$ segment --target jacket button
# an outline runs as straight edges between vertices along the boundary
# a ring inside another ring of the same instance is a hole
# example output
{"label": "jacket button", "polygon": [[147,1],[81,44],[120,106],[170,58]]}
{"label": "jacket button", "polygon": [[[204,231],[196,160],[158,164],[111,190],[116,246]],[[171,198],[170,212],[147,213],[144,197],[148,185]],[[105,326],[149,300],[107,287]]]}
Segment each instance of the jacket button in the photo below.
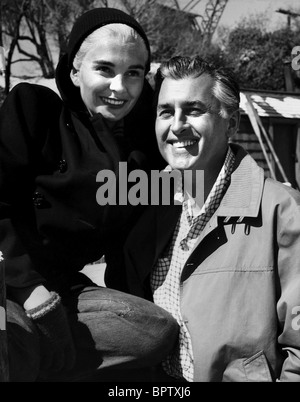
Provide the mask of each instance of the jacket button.
{"label": "jacket button", "polygon": [[67,164],[66,160],[62,159],[64,160],[60,160],[58,166],[60,173],[62,173],[66,172],[67,168]]}
{"label": "jacket button", "polygon": [[45,198],[41,193],[37,192],[35,192],[32,198],[33,199],[33,203],[36,208],[42,208],[44,206],[45,202]]}

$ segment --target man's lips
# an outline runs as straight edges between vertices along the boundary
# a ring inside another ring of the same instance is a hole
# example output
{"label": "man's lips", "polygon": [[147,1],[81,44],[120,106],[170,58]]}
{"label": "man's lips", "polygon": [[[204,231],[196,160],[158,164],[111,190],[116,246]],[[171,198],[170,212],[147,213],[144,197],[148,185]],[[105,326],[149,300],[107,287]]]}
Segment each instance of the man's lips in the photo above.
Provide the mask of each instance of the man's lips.
{"label": "man's lips", "polygon": [[120,107],[124,106],[127,101],[127,100],[114,99],[114,98],[101,97],[102,102],[107,105],[113,107]]}
{"label": "man's lips", "polygon": [[200,141],[197,139],[193,139],[189,140],[173,141],[169,141],[167,142],[175,148],[185,148],[189,146],[192,146],[198,143]]}

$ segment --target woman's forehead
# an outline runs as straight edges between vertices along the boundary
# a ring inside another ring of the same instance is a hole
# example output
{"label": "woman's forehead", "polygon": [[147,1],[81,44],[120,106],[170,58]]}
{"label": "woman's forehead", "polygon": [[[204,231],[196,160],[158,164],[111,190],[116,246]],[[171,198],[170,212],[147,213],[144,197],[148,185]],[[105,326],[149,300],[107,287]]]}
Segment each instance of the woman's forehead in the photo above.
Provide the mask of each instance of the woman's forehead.
{"label": "woman's forehead", "polygon": [[148,59],[148,54],[145,50],[142,44],[138,42],[133,42],[129,41],[121,42],[115,37],[110,37],[105,41],[100,41],[94,44],[85,55],[84,60],[90,62],[110,62],[114,64],[122,63],[131,64],[135,65],[140,64],[144,67]]}
{"label": "woman's forehead", "polygon": [[143,41],[139,38],[128,34],[120,35],[116,32],[106,30],[103,35],[99,33],[96,38],[94,37],[85,56],[93,54],[101,55],[102,54],[111,57],[125,56],[133,58],[143,59],[145,64],[149,57],[149,53]]}

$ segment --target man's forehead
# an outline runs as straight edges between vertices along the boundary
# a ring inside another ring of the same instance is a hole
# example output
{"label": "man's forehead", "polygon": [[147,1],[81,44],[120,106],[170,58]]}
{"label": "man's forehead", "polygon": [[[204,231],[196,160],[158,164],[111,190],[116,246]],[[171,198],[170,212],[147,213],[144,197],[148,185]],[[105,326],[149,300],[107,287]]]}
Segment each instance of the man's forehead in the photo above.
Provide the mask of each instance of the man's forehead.
{"label": "man's forehead", "polygon": [[199,77],[188,77],[180,79],[167,78],[166,77],[162,83],[159,96],[159,104],[164,103],[168,103],[176,101],[194,101],[201,100],[202,102],[206,100],[211,101],[213,94],[212,90],[213,90],[214,81],[213,78],[206,74],[204,74]]}

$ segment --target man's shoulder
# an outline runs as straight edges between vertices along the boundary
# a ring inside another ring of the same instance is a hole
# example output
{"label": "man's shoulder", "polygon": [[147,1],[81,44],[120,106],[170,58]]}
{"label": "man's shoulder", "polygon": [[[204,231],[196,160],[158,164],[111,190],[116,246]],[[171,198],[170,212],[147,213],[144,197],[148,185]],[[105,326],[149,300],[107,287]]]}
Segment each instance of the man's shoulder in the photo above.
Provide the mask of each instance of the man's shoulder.
{"label": "man's shoulder", "polygon": [[283,183],[278,181],[271,178],[265,178],[264,192],[267,196],[271,196],[276,202],[289,201],[294,203],[300,206],[300,191],[297,190],[292,187],[287,183]]}

